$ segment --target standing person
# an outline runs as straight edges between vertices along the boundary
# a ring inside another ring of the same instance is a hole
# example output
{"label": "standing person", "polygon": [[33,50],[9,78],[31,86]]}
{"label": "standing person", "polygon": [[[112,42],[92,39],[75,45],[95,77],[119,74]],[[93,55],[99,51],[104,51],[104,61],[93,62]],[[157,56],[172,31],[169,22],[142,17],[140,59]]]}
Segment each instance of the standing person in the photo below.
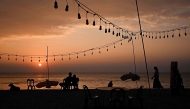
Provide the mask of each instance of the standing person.
{"label": "standing person", "polygon": [[153,88],[159,88],[157,89],[162,88],[163,88],[163,87],[160,82],[159,77],[159,72],[157,67],[155,66],[154,68],[155,72],[153,77],[150,79],[154,79],[153,84]]}
{"label": "standing person", "polygon": [[112,87],[113,85],[112,81],[111,81],[108,83],[108,87]]}

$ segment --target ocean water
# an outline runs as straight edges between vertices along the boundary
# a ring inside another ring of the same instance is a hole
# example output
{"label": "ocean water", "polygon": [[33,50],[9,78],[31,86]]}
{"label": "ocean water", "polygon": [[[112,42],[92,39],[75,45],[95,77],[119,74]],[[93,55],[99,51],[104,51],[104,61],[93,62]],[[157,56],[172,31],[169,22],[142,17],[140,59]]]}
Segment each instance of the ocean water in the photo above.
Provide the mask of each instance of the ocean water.
{"label": "ocean water", "polygon": [[[123,81],[119,78],[124,74],[127,74],[125,73],[94,73],[90,72],[88,73],[75,73],[78,78],[79,76],[79,87],[81,90],[83,85],[87,85],[90,89],[94,89],[98,87],[106,87],[110,80],[111,81],[113,82],[113,86],[126,87],[130,89],[136,88],[142,85],[146,88],[149,88],[147,73],[136,73],[140,76],[140,80],[136,82],[134,81],[129,80]],[[0,73],[0,90],[9,90],[9,88],[8,84],[11,83],[21,88],[21,90],[26,90],[27,88],[27,79],[34,79],[34,83],[36,84],[40,82],[44,81],[48,78],[48,74],[46,73]],[[170,88],[170,74],[169,72],[167,73],[160,73],[160,81],[164,88]],[[68,76],[68,73],[49,73],[49,80],[51,81],[55,81],[62,82],[64,78]],[[190,88],[190,81],[189,76],[190,78],[190,73],[181,73],[181,75],[183,79],[184,85],[186,88]],[[151,79],[149,79],[150,87],[151,89],[153,85],[153,80]],[[60,89],[60,85],[51,87],[51,89]],[[152,77],[154,73],[152,72],[153,73],[149,73],[149,78],[151,78]],[[40,88],[42,89],[46,89],[45,86],[44,88]]]}

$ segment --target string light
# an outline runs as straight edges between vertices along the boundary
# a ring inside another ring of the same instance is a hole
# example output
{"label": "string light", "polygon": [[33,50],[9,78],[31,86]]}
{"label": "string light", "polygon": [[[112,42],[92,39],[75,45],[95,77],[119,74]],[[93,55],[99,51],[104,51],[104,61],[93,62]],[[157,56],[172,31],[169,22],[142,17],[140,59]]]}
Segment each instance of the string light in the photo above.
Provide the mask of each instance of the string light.
{"label": "string light", "polygon": [[40,57],[38,57],[39,59],[39,63],[40,61]]}
{"label": "string light", "polygon": [[107,47],[107,52],[108,50],[108,45]]}
{"label": "string light", "polygon": [[174,31],[173,29],[173,33],[172,37],[174,37]]}
{"label": "string light", "polygon": [[77,59],[78,57],[78,52],[77,54]]}
{"label": "string light", "polygon": [[114,24],[113,27],[112,35],[114,35]]}
{"label": "string light", "polygon": [[54,62],[55,60],[55,54],[54,56]]}
{"label": "string light", "polygon": [[107,33],[107,23],[105,21],[105,33]]}
{"label": "string light", "polygon": [[180,33],[180,29],[178,29],[179,31],[179,38],[181,36]]}
{"label": "string light", "polygon": [[110,34],[110,24],[109,22],[109,27],[108,31]]}
{"label": "string light", "polygon": [[99,49],[99,53],[101,53],[100,48]]}
{"label": "string light", "polygon": [[114,48],[117,48],[115,46],[115,42],[114,44]]}
{"label": "string light", "polygon": [[187,36],[186,31],[186,27],[185,30],[185,36]]}
{"label": "string light", "polygon": [[31,63],[32,61],[32,56],[31,58]]}
{"label": "string light", "polygon": [[84,56],[86,56],[85,51],[84,52]]}
{"label": "string light", "polygon": [[70,53],[69,55],[69,60],[71,60]]}
{"label": "string light", "polygon": [[62,56],[62,61],[63,59],[63,54]]}
{"label": "string light", "polygon": [[92,50],[91,48],[92,52],[91,54],[93,55],[93,48]]}
{"label": "string light", "polygon": [[8,60],[10,60],[9,55],[8,56]]}

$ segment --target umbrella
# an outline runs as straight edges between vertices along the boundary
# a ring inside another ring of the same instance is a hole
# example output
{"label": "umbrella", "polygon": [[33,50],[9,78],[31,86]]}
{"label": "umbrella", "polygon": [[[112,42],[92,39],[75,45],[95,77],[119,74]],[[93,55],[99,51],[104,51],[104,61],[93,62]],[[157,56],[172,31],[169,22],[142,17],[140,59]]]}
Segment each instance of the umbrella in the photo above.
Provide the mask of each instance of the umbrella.
{"label": "umbrella", "polygon": [[119,78],[124,81],[128,79],[131,79],[133,81],[140,80],[140,76],[136,75],[138,74],[132,74],[131,71],[129,74],[125,74]]}
{"label": "umbrella", "polygon": [[37,84],[36,85],[37,88],[42,88],[43,87],[50,88],[52,86],[57,86],[59,82],[55,81],[50,81],[46,79],[46,81],[42,82],[41,82]]}

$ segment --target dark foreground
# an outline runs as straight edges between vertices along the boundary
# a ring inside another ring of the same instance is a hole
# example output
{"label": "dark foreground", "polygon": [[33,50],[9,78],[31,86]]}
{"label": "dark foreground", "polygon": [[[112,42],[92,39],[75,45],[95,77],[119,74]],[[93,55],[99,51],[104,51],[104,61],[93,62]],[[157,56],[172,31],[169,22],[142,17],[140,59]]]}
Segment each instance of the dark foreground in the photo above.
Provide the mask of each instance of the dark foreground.
{"label": "dark foreground", "polygon": [[[1,90],[0,93],[0,109],[83,109],[84,107],[84,91],[82,90],[72,90],[68,91],[64,90],[36,90],[30,91],[26,90],[16,91]],[[144,89],[143,92],[143,101],[144,109],[189,109],[190,107],[190,89],[186,89],[186,95],[181,91],[180,93],[182,94],[178,95],[171,95],[170,90],[171,89],[154,89],[148,90],[150,89]],[[109,103],[110,91],[106,91],[105,94],[105,103],[103,109],[107,109],[111,107],[109,107]],[[91,93],[94,95],[99,95],[100,97],[100,91],[95,89],[90,89]],[[129,95],[136,95],[134,94],[138,91],[134,89],[126,92],[126,96]],[[140,105],[139,102],[133,102],[133,108],[138,109],[140,109]],[[90,101],[88,107],[90,109],[94,108],[94,101]],[[126,101],[123,108],[123,109],[127,109],[127,99]],[[151,95],[150,97],[150,93],[151,91]]]}

